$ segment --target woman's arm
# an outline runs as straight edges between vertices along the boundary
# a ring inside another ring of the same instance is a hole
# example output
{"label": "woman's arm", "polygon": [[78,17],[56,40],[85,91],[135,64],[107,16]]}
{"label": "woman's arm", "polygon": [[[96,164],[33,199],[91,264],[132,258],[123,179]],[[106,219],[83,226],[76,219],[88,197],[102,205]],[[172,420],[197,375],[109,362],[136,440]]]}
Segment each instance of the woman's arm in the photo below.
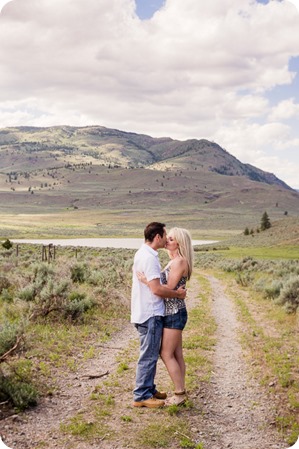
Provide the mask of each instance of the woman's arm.
{"label": "woman's arm", "polygon": [[169,270],[169,272],[167,282],[167,286],[172,289],[176,288],[176,287],[183,276],[185,276],[188,271],[188,267],[187,262],[186,260],[180,257],[179,257],[172,261],[170,272]]}

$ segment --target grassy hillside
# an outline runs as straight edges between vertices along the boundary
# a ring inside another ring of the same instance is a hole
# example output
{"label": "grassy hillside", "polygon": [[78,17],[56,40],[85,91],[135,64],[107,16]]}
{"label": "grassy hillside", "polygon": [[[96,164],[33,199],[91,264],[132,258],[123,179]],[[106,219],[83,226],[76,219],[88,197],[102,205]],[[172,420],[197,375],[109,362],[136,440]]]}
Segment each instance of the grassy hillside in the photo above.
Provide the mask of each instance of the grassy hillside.
{"label": "grassy hillside", "polygon": [[216,144],[205,140],[180,142],[169,138],[155,139],[147,136],[99,127],[74,128],[70,127],[36,128],[21,128],[0,129],[0,235],[16,237],[31,234],[38,227],[41,235],[82,235],[86,236],[111,235],[138,235],[146,222],[152,220],[163,220],[170,226],[174,225],[185,226],[195,233],[195,237],[222,237],[224,230],[238,233],[246,227],[257,227],[262,213],[266,210],[272,220],[278,220],[286,215],[297,218],[299,209],[299,194],[272,175],[240,162]]}
{"label": "grassy hillside", "polygon": [[260,232],[260,228],[251,229],[249,235],[244,235],[244,232],[213,244],[205,245],[200,245],[196,247],[196,251],[200,254],[208,253],[211,258],[225,256],[227,259],[232,258],[244,258],[244,262],[249,258],[265,259],[269,260],[284,259],[288,259],[299,260],[299,218],[284,217],[283,219],[273,222],[270,228]]}

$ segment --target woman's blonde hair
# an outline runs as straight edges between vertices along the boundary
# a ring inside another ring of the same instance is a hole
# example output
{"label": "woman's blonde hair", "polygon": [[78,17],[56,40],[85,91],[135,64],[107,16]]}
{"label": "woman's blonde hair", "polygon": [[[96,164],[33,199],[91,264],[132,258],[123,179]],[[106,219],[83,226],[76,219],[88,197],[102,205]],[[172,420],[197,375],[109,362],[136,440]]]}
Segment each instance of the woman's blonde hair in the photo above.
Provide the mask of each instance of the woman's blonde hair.
{"label": "woman's blonde hair", "polygon": [[193,263],[194,255],[191,236],[188,230],[182,228],[174,227],[168,232],[168,236],[172,236],[178,244],[178,253],[187,260],[188,268],[188,279],[190,279],[193,269]]}

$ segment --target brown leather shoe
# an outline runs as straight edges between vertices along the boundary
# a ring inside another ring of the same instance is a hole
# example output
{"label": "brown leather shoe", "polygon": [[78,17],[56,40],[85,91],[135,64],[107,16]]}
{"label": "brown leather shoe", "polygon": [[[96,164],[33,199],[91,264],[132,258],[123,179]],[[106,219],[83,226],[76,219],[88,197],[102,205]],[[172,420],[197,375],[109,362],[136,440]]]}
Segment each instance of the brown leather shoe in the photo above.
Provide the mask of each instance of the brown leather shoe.
{"label": "brown leather shoe", "polygon": [[167,398],[167,394],[166,392],[162,392],[156,391],[156,392],[153,397],[157,399],[165,400]]}
{"label": "brown leather shoe", "polygon": [[133,404],[134,407],[140,407],[157,408],[164,407],[165,403],[163,400],[157,399],[154,397],[152,397],[143,401],[134,401]]}

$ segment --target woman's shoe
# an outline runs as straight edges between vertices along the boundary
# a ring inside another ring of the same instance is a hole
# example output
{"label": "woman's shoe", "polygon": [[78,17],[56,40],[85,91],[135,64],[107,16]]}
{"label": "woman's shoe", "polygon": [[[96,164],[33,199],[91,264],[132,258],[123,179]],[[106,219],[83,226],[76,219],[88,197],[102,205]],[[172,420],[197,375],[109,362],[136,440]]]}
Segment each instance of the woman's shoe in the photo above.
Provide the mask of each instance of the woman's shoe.
{"label": "woman's shoe", "polygon": [[183,405],[186,401],[187,399],[186,390],[179,392],[174,392],[174,396],[166,400],[165,405],[167,406],[174,405],[178,405],[176,406]]}

